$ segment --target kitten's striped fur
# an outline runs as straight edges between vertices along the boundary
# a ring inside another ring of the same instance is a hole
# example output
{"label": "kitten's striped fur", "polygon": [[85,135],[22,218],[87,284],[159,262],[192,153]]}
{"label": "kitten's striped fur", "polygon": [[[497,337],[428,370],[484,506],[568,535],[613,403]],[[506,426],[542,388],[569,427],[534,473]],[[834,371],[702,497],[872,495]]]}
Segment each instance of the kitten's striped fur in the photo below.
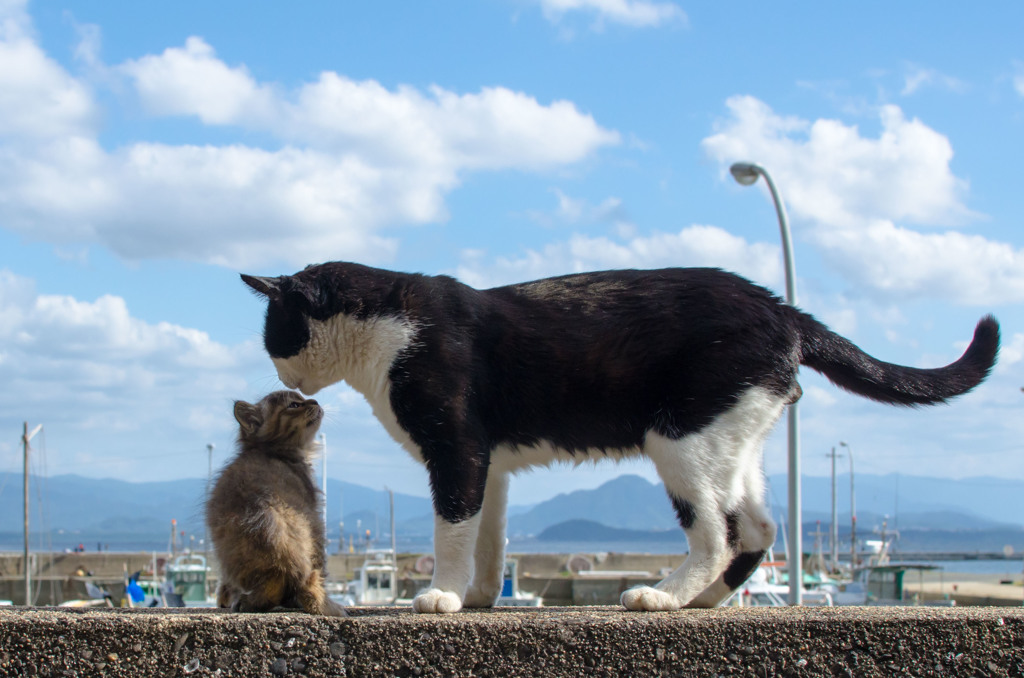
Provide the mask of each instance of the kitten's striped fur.
{"label": "kitten's striped fur", "polygon": [[290,391],[276,391],[254,404],[238,401],[233,409],[240,428],[237,456],[221,471],[207,503],[207,522],[222,573],[216,604],[242,612],[260,612],[279,607],[299,607],[311,614],[347,616],[343,608],[328,598],[323,586],[325,571],[325,545],[319,498],[309,461],[323,412],[317,402]]}

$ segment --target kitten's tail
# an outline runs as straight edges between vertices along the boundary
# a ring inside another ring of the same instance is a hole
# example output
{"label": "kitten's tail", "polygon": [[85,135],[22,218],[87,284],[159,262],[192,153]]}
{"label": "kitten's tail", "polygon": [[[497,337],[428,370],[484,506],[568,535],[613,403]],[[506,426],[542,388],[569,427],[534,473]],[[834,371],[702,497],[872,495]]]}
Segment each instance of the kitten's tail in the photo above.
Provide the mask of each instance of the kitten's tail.
{"label": "kitten's tail", "polygon": [[809,315],[798,312],[800,337],[801,363],[821,373],[839,387],[857,394],[883,403],[908,406],[937,404],[970,391],[987,377],[995,363],[999,348],[1000,334],[998,322],[990,315],[984,317],[977,324],[972,341],[960,358],[947,366],[929,369],[914,368],[883,362],[868,355],[851,342],[833,332]]}

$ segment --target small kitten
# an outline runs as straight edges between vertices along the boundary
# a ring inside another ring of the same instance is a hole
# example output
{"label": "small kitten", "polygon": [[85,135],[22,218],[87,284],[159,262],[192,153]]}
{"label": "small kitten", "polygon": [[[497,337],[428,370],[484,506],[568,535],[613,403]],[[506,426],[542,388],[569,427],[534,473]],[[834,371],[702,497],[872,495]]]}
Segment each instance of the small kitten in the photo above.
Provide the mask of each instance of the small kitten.
{"label": "small kitten", "polygon": [[325,574],[325,537],[320,515],[321,506],[310,463],[314,439],[324,414],[317,402],[290,391],[275,391],[254,405],[236,400],[234,414],[240,426],[237,456],[222,470],[208,499],[206,514],[215,551],[221,566],[221,579],[216,604],[240,612],[261,612],[277,607],[299,607],[312,615],[347,616],[345,609],[327,597],[323,584]]}

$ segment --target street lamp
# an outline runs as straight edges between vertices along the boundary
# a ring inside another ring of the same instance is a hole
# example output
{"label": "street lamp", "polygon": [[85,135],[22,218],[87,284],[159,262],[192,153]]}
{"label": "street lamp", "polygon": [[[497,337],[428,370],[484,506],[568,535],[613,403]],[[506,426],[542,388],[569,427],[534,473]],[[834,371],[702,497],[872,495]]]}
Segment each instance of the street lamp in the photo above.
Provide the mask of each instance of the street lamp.
{"label": "street lamp", "polygon": [[852,449],[846,442],[840,441],[839,445],[847,448],[850,461],[850,485],[851,515],[851,578],[856,564],[856,518],[854,486],[854,463]]}
{"label": "street lamp", "polygon": [[[789,543],[791,551],[788,557],[789,587],[789,604],[802,605],[802,540],[798,406],[795,402],[788,406],[788,503]],[[770,191],[777,212],[783,249],[785,272],[786,302],[792,306],[796,306],[795,269],[788,221],[783,201],[769,173],[762,167],[753,163],[740,162],[730,166],[730,173],[739,184],[746,186],[754,184],[759,176],[763,177]]]}

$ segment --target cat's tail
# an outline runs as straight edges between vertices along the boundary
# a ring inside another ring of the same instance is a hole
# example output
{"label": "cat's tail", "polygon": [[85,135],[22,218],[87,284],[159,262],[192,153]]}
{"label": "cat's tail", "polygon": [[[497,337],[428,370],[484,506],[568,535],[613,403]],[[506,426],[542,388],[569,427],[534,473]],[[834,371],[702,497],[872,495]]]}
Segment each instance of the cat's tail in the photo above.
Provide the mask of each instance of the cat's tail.
{"label": "cat's tail", "polygon": [[937,404],[970,391],[987,377],[995,363],[999,348],[1000,334],[998,322],[990,315],[983,317],[977,325],[970,345],[958,360],[944,367],[925,369],[897,365],[875,359],[846,339],[836,334],[812,317],[798,311],[801,354],[800,363],[821,373],[838,386],[854,393],[883,403],[908,406]]}

